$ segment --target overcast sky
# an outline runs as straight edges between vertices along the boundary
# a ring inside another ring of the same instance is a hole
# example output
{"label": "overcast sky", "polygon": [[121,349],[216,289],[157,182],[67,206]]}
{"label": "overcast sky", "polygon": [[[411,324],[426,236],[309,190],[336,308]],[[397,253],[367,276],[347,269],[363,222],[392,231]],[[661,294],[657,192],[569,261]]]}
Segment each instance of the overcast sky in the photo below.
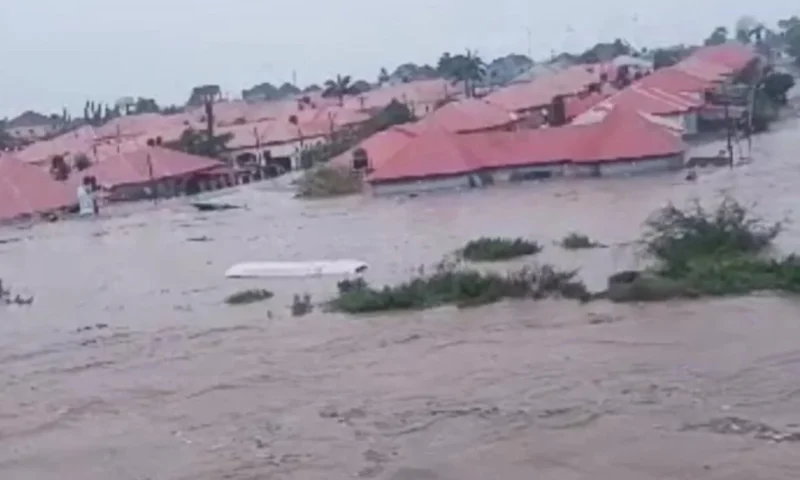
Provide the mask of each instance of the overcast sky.
{"label": "overcast sky", "polygon": [[407,61],[434,63],[442,51],[459,52],[471,47],[486,59],[512,52],[527,53],[528,47],[526,28],[531,30],[533,57],[544,57],[552,51],[578,51],[599,41],[622,37],[639,46],[701,41],[716,24],[733,25],[740,14],[749,14],[768,23],[800,12],[798,0],[675,0],[652,2],[637,0],[560,0],[548,3],[529,0],[151,0],[0,0],[0,52],[3,66],[0,75],[0,116],[13,115],[23,110],[59,111],[63,105],[79,114],[86,99],[112,102],[122,96],[153,96],[161,103],[184,103],[192,86],[204,83],[218,84],[233,96],[254,83],[290,81],[295,70],[299,84],[318,83],[339,72],[374,80],[381,66],[390,68]]}

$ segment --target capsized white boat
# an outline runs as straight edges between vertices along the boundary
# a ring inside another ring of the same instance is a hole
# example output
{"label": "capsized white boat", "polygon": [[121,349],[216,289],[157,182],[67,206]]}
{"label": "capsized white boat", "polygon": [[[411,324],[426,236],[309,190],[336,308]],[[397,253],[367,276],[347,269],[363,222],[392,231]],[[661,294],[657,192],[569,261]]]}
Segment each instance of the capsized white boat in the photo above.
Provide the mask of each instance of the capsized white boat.
{"label": "capsized white boat", "polygon": [[291,262],[272,261],[268,262],[244,262],[233,265],[224,273],[227,278],[259,278],[282,277],[304,277],[328,275],[350,275],[364,272],[367,268],[367,263],[357,260],[344,259],[340,260]]}

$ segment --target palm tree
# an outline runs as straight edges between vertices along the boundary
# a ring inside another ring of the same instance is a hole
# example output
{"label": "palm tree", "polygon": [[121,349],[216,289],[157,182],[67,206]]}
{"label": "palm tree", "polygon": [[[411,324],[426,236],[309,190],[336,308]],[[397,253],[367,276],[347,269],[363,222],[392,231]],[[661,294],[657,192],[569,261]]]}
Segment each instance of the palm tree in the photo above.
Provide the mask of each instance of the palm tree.
{"label": "palm tree", "polygon": [[471,97],[475,95],[475,88],[478,82],[482,81],[486,74],[486,65],[476,52],[467,50],[466,54],[460,54],[453,56],[446,52],[439,60],[438,70],[447,78],[451,80],[453,84],[463,82],[466,96]]}
{"label": "palm tree", "polygon": [[379,71],[378,82],[379,86],[382,86],[390,81],[390,77],[386,68],[381,68],[380,73]]}
{"label": "palm tree", "polygon": [[709,37],[705,40],[704,44],[707,46],[725,44],[728,40],[728,28],[721,26],[716,28]]}
{"label": "palm tree", "polygon": [[322,95],[323,98],[335,97],[339,99],[339,105],[342,106],[344,102],[344,98],[349,95],[354,95],[358,93],[357,89],[353,85],[351,76],[347,75],[343,76],[338,74],[335,79],[327,80]]}

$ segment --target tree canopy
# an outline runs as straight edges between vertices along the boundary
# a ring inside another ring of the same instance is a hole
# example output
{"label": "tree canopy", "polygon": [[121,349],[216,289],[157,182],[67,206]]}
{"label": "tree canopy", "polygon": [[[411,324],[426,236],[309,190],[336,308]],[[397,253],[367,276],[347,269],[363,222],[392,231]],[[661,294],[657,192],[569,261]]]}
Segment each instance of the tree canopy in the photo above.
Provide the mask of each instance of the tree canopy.
{"label": "tree canopy", "polygon": [[447,51],[441,56],[437,65],[437,71],[441,77],[451,80],[454,84],[459,83],[463,83],[465,91],[465,95],[468,97],[474,96],[476,85],[483,80],[487,72],[486,65],[476,52],[467,50],[465,54],[452,55]]}
{"label": "tree canopy", "polygon": [[338,98],[340,105],[343,105],[345,96],[356,95],[360,92],[356,86],[352,83],[352,77],[348,75],[337,75],[334,79],[330,79],[325,82],[325,87],[322,93],[322,98]]}

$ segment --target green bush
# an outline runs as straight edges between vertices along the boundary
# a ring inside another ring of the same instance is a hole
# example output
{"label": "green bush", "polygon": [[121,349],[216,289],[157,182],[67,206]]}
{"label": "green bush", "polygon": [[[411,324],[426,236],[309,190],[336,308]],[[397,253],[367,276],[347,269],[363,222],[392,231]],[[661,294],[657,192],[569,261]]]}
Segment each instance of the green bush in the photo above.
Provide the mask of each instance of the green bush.
{"label": "green bush", "polygon": [[779,291],[800,293],[800,259],[793,255],[782,258],[772,258],[765,254],[781,230],[781,223],[770,223],[754,215],[736,201],[727,198],[714,210],[706,210],[697,203],[687,210],[680,210],[671,205],[661,210],[648,221],[644,240],[647,252],[657,259],[656,267],[643,272],[622,272],[609,278],[608,298],[614,301],[651,301],[682,297],[737,295],[760,291]]}
{"label": "green bush", "polygon": [[225,303],[232,305],[250,304],[270,299],[275,295],[270,291],[262,289],[249,289],[231,294],[225,299]]}
{"label": "green bush", "polygon": [[561,242],[562,247],[569,250],[588,249],[602,247],[605,245],[593,241],[587,236],[576,232],[572,232],[563,238]]}
{"label": "green bush", "polygon": [[338,282],[339,294],[330,304],[331,309],[348,313],[360,313],[429,308],[449,304],[465,307],[487,304],[508,298],[531,298],[538,299],[557,296],[584,301],[589,300],[591,296],[583,283],[575,279],[576,271],[563,272],[547,266],[525,268],[506,274],[484,273],[469,269],[458,268],[456,264],[441,264],[433,274],[426,275],[423,271],[419,276],[397,285],[374,288],[362,279]]}
{"label": "green bush", "polygon": [[758,254],[764,251],[780,233],[782,225],[778,223],[768,223],[761,218],[753,215],[743,206],[733,199],[727,198],[714,210],[706,210],[696,201],[691,208],[682,211],[671,204],[655,213],[646,223],[646,232],[643,240],[646,246],[646,251],[658,261],[661,273],[670,276],[682,276],[687,274],[692,262],[702,259],[710,259],[733,256]]}
{"label": "green bush", "polygon": [[361,192],[363,188],[363,183],[360,174],[348,168],[325,165],[318,165],[304,172],[302,176],[296,181],[297,196],[305,198],[323,198],[355,194]]}
{"label": "green bush", "polygon": [[482,238],[470,241],[459,251],[460,256],[466,260],[475,261],[497,261],[510,259],[523,256],[537,254],[543,249],[538,243],[520,238],[500,238],[480,237]]}

